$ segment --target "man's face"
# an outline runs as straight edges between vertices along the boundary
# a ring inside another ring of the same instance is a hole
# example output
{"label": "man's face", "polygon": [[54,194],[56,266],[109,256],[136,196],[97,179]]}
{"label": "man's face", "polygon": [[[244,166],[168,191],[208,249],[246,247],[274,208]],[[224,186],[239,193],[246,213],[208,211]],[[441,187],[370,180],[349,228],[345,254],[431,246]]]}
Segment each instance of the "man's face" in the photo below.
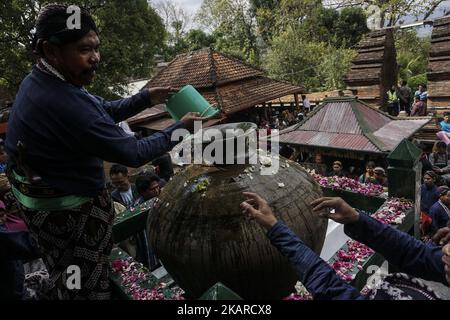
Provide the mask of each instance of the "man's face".
{"label": "man's face", "polygon": [[159,183],[157,181],[153,181],[149,187],[142,195],[145,200],[149,200],[155,197],[159,196],[161,190],[160,187]]}
{"label": "man's face", "polygon": [[0,149],[0,163],[6,163],[8,158],[7,155],[7,153],[2,149]]}
{"label": "man's face", "polygon": [[341,170],[341,166],[336,164],[334,165],[333,166],[333,171],[339,173]]}
{"label": "man's face", "polygon": [[444,267],[446,279],[449,284],[450,284],[450,243],[446,245],[443,248],[444,256],[443,254],[442,260],[444,263]]}
{"label": "man's face", "polygon": [[446,204],[449,204],[450,202],[450,191],[448,191],[445,195],[441,196],[441,201]]}
{"label": "man's face", "polygon": [[418,85],[420,86],[418,87],[420,92],[423,92],[424,90],[423,86],[422,85]]}
{"label": "man's face", "polygon": [[423,179],[424,180],[424,184],[427,186],[432,186],[433,182],[433,180],[430,176],[426,175],[425,175]]}
{"label": "man's face", "polygon": [[94,31],[91,31],[77,42],[67,44],[55,50],[54,58],[57,69],[62,73],[66,80],[77,86],[83,86],[91,84],[95,76],[95,72],[100,61],[99,47],[100,43],[98,36]]}
{"label": "man's face", "polygon": [[380,172],[374,172],[374,175],[375,179],[380,180],[384,179],[383,178],[383,174]]}
{"label": "man's face", "polygon": [[444,121],[448,123],[449,121],[450,123],[450,116],[448,115],[446,116],[444,116]]}
{"label": "man's face", "polygon": [[320,164],[322,163],[322,158],[321,154],[316,154],[315,157],[315,163]]}
{"label": "man's face", "polygon": [[366,172],[371,176],[375,175],[374,174],[374,168],[369,166],[366,167]]}
{"label": "man's face", "polygon": [[129,180],[127,175],[123,175],[122,173],[117,173],[119,174],[112,174],[111,177],[111,181],[114,187],[118,189],[121,192],[125,192],[129,190],[130,186]]}

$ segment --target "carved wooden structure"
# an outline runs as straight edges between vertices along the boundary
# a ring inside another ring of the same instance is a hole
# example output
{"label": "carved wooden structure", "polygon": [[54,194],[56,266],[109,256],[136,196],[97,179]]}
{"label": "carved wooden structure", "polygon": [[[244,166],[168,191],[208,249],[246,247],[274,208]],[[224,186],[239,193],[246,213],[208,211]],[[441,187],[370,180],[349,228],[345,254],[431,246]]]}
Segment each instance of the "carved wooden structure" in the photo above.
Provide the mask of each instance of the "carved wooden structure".
{"label": "carved wooden structure", "polygon": [[346,75],[345,80],[348,90],[352,90],[360,100],[374,106],[379,107],[385,105],[385,94],[396,81],[397,75],[396,53],[393,33],[393,29],[384,29],[369,33],[358,45],[358,55],[353,59],[350,72]]}

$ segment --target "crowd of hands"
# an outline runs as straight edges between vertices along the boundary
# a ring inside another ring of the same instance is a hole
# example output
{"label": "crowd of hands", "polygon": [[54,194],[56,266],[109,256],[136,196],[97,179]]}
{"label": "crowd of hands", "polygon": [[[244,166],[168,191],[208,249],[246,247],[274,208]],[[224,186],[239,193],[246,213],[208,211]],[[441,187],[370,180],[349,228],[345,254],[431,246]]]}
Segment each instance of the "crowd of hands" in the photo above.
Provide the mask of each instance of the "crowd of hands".
{"label": "crowd of hands", "polygon": [[[322,197],[312,202],[313,212],[323,218],[329,218],[338,223],[343,224],[355,223],[358,222],[360,213],[349,205],[342,199],[338,197]],[[240,206],[244,214],[251,219],[253,219],[259,224],[269,231],[278,221],[266,200],[262,198],[257,194],[249,192],[242,193],[246,199]],[[442,228],[434,236],[432,240],[437,245],[443,246],[444,257],[442,258],[445,266],[446,278],[450,284],[450,242],[450,228]],[[152,100],[152,104],[161,104],[166,102],[176,91],[173,87],[156,87],[148,89]],[[199,113],[189,112],[180,120],[189,131],[192,132],[195,121],[204,121],[208,118],[201,117]]]}
{"label": "crowd of hands", "polygon": [[[342,198],[336,197],[323,197],[314,201],[310,204],[313,208],[313,212],[322,218],[329,218],[338,223],[343,224],[349,224],[358,222],[360,215],[360,213],[345,202]],[[270,230],[278,221],[267,201],[255,193],[247,192],[242,193],[246,199],[240,206],[243,212],[249,219],[253,219],[259,224],[268,230]],[[445,227],[439,230],[432,239],[435,245],[443,246],[444,257],[442,258],[444,263],[447,281],[450,283],[450,228]]]}

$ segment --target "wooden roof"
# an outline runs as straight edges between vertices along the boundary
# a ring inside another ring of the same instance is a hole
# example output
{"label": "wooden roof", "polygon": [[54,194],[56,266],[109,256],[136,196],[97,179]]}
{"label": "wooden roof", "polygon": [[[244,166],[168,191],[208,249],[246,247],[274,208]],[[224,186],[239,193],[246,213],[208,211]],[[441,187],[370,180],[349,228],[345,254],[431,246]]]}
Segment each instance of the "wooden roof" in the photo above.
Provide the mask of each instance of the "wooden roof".
{"label": "wooden roof", "polygon": [[234,57],[220,53],[210,48],[206,48],[185,54],[179,55],[169,63],[168,67],[161,70],[145,87],[164,86],[170,86],[178,89],[189,84],[194,86],[210,103],[219,107],[223,115],[231,114],[254,106],[289,94],[302,93],[304,88],[284,82],[273,80],[265,76],[261,70],[243,62]]}
{"label": "wooden roof", "polygon": [[148,87],[159,86],[170,86],[179,89],[189,83],[197,89],[203,88],[207,88],[239,80],[263,75],[262,71],[240,61],[237,58],[219,53],[210,48],[206,48],[196,51],[179,55],[173,60],[169,64],[166,68],[160,71],[147,85]]}
{"label": "wooden roof", "polygon": [[429,118],[408,118],[412,120],[402,120],[394,118],[358,100],[354,97],[343,97],[339,98],[326,98],[323,104],[312,111],[310,116],[299,124],[280,132],[280,143],[308,147],[347,150],[365,153],[386,153],[393,150],[403,139],[411,136],[430,120]]}
{"label": "wooden roof", "polygon": [[157,119],[162,117],[168,114],[166,110],[166,108],[164,104],[160,104],[154,106],[150,108],[148,108],[134,116],[127,119],[128,124],[130,125],[134,125],[149,121],[150,120]]}
{"label": "wooden roof", "polygon": [[[309,101],[313,103],[318,103],[329,97],[339,97],[341,92],[344,96],[351,96],[352,92],[349,90],[333,90],[331,91],[314,92],[308,93],[304,93],[304,94]],[[269,101],[268,102],[268,103],[275,104],[288,104],[295,103],[295,97],[292,95],[288,95]],[[300,101],[301,103],[301,99],[299,97]]]}

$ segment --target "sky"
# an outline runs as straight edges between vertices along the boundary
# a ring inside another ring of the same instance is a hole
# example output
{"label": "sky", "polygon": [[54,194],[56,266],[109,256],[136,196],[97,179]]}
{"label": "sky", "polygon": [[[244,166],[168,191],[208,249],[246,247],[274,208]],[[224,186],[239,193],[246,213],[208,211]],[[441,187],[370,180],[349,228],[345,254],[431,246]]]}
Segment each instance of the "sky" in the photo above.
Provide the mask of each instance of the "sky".
{"label": "sky", "polygon": [[[184,9],[193,16],[200,7],[202,3],[202,0],[173,0],[177,3]],[[450,11],[450,0],[446,0],[440,5],[438,11],[437,9],[434,15],[435,16],[442,16],[444,10],[449,11]]]}
{"label": "sky", "polygon": [[[191,15],[192,19],[188,25],[188,29],[198,27],[193,20],[195,14],[201,5],[203,0],[172,0],[181,6],[185,11]],[[441,4],[435,12],[430,18],[430,19],[442,16],[446,12],[450,12],[450,0],[446,0]],[[431,33],[432,29],[433,28],[429,27],[416,28],[419,36],[429,36]],[[410,19],[406,18],[404,23],[409,23],[416,20],[413,16]]]}
{"label": "sky", "polygon": [[196,13],[196,12],[200,7],[202,3],[202,0],[177,0],[176,2],[180,4],[183,9],[192,14],[192,15]]}

